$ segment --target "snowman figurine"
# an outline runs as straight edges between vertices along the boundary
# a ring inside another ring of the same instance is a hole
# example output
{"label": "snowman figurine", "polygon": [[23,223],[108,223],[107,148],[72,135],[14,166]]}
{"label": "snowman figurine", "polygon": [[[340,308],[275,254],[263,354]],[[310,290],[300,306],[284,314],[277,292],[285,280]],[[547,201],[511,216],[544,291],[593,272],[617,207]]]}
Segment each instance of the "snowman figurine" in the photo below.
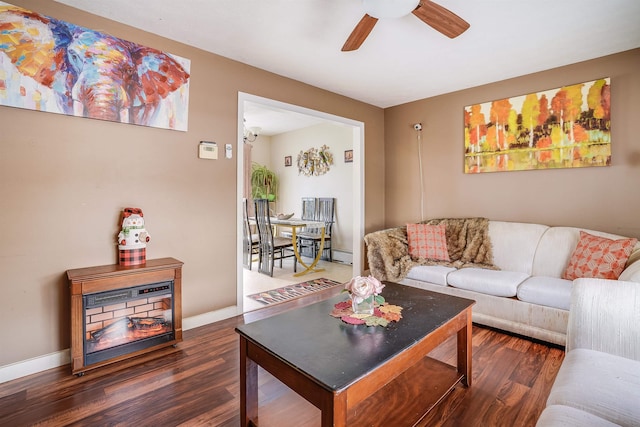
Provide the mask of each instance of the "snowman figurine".
{"label": "snowman figurine", "polygon": [[120,263],[126,265],[143,264],[146,260],[146,245],[150,240],[150,236],[145,227],[145,223],[142,210],[139,208],[124,208],[123,213],[122,229],[118,235],[118,246],[120,253]]}

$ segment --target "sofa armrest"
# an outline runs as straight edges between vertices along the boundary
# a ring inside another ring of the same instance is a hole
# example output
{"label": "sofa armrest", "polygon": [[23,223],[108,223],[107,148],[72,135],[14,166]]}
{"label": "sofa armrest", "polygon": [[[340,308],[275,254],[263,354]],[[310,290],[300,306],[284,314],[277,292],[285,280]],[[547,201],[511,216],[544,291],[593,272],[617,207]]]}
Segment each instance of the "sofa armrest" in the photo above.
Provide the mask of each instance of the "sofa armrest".
{"label": "sofa armrest", "polygon": [[630,256],[625,269],[619,276],[618,280],[627,281],[631,281],[640,283],[640,248],[634,251]]}
{"label": "sofa armrest", "polygon": [[577,348],[585,348],[608,353],[635,360],[640,360],[640,297],[640,284],[633,282],[599,279],[576,279],[573,283],[567,335],[567,351]]}

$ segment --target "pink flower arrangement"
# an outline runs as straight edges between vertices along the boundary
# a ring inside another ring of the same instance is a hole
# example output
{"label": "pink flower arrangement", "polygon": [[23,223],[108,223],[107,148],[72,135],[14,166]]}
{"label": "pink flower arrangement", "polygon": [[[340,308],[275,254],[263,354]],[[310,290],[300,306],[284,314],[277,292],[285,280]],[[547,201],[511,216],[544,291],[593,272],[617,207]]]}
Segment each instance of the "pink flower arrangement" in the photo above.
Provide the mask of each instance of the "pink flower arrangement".
{"label": "pink flower arrangement", "polygon": [[345,290],[349,292],[352,298],[356,304],[359,304],[370,297],[378,295],[381,293],[384,286],[379,280],[372,276],[365,277],[357,276],[345,284]]}

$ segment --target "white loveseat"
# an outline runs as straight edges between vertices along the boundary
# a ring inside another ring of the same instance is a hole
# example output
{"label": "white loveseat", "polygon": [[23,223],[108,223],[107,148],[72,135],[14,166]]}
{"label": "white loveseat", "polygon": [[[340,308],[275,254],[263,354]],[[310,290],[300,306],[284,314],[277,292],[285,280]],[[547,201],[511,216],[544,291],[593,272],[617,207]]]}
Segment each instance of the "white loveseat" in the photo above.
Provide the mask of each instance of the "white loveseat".
{"label": "white loveseat", "polygon": [[557,426],[574,427],[599,426],[640,426],[640,288],[639,283],[597,279],[577,279],[573,286],[567,337],[566,355],[552,387],[545,409],[538,420],[537,427]]}
{"label": "white loveseat", "polygon": [[[625,237],[596,231],[570,227],[552,227],[540,224],[494,221],[488,221],[488,232],[493,252],[492,263],[498,270],[482,268],[459,268],[443,265],[413,265],[404,277],[394,277],[389,272],[391,264],[408,256],[397,255],[398,247],[406,243],[406,227],[399,227],[368,234],[365,239],[372,274],[380,279],[396,281],[400,283],[475,300],[473,322],[560,345],[565,345],[572,281],[562,279],[562,275],[578,242],[581,230],[593,235],[616,240]],[[637,243],[619,280],[640,282],[640,243]],[[386,257],[387,245],[382,243],[392,235],[393,260],[377,261]],[[405,241],[401,241],[403,228]]]}

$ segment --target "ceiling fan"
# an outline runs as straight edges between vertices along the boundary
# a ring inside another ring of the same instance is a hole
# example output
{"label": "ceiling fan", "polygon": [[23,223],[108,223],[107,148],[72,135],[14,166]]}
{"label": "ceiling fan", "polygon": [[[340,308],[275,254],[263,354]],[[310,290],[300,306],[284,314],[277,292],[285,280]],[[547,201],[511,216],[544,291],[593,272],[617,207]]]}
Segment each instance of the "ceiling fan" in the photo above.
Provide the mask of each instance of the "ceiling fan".
{"label": "ceiling fan", "polygon": [[469,28],[470,24],[449,10],[429,0],[362,0],[365,14],[349,36],[341,50],[346,51],[353,51],[360,47],[380,18],[396,18],[412,13],[425,23],[450,38],[457,37]]}

